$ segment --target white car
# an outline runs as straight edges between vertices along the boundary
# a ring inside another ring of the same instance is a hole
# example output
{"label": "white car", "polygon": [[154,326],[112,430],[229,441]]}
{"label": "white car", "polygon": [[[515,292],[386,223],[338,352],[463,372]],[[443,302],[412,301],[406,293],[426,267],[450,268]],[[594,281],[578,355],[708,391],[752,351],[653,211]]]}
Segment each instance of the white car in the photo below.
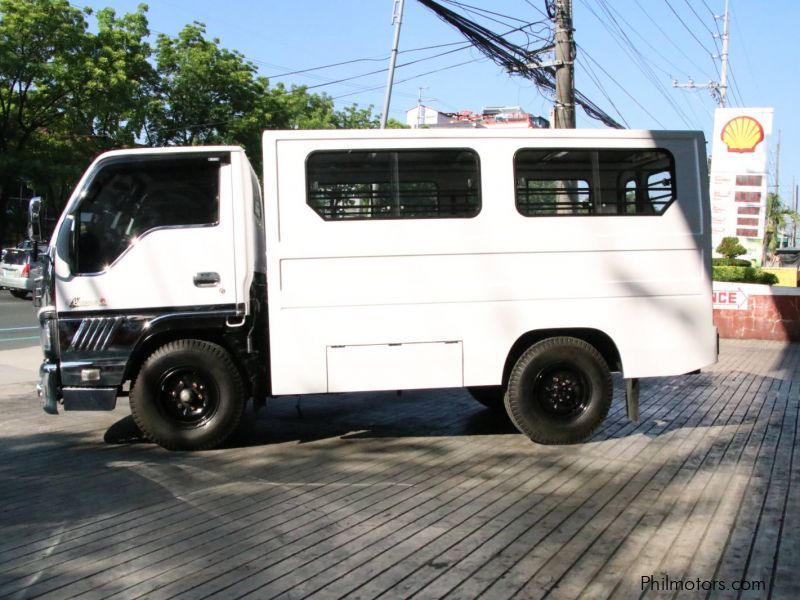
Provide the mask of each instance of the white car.
{"label": "white car", "polygon": [[[31,275],[31,269],[36,267],[37,261],[33,256],[33,251],[29,249],[9,248],[3,250],[2,259],[0,259],[0,288],[8,289],[12,295],[18,298],[25,298],[34,290],[34,279]],[[46,250],[46,245],[39,252]]]}

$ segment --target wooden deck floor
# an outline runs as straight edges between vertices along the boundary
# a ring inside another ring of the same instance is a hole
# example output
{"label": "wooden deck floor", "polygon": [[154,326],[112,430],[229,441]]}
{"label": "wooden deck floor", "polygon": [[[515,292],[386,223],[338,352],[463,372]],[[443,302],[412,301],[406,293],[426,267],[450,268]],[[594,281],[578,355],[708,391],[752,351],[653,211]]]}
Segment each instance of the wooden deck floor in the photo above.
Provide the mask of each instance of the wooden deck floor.
{"label": "wooden deck floor", "polygon": [[689,597],[800,598],[800,462],[798,436],[800,345],[747,341],[723,341],[720,363],[698,375],[642,382],[642,420],[637,426],[626,421],[620,380],[610,418],[588,444],[563,447],[536,446],[458,390],[330,396],[275,401],[222,450],[198,453],[170,453],[141,441],[124,405],[112,413],[68,413],[53,418],[40,411],[31,386],[3,386],[0,396],[0,598],[306,598],[520,598]]}

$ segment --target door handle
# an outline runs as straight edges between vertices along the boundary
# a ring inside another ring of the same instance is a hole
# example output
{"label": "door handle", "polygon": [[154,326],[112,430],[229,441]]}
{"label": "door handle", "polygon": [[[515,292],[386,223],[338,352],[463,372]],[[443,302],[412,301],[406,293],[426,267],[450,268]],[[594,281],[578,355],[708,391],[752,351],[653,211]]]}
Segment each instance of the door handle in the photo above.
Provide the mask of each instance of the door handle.
{"label": "door handle", "polygon": [[215,272],[200,272],[194,275],[193,282],[196,287],[212,287],[217,286],[220,282],[220,275]]}

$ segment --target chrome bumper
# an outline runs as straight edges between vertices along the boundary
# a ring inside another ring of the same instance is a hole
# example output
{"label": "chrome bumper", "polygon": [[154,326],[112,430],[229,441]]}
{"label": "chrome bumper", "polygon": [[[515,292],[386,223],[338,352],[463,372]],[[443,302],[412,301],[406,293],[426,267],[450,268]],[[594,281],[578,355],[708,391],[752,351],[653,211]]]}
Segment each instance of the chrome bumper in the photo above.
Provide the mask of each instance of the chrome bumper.
{"label": "chrome bumper", "polygon": [[45,360],[41,365],[39,371],[39,381],[37,384],[37,391],[41,405],[44,411],[49,414],[58,414],[59,390],[59,378],[58,365]]}

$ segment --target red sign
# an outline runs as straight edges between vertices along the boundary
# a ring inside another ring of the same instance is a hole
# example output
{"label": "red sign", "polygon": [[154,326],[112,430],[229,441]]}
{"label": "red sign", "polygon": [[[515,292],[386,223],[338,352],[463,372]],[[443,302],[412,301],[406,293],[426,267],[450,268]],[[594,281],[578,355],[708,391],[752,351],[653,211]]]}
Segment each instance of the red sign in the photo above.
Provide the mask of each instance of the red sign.
{"label": "red sign", "polygon": [[747,308],[748,302],[748,296],[740,289],[734,290],[716,290],[712,291],[712,298],[713,308],[716,309],[743,310]]}

